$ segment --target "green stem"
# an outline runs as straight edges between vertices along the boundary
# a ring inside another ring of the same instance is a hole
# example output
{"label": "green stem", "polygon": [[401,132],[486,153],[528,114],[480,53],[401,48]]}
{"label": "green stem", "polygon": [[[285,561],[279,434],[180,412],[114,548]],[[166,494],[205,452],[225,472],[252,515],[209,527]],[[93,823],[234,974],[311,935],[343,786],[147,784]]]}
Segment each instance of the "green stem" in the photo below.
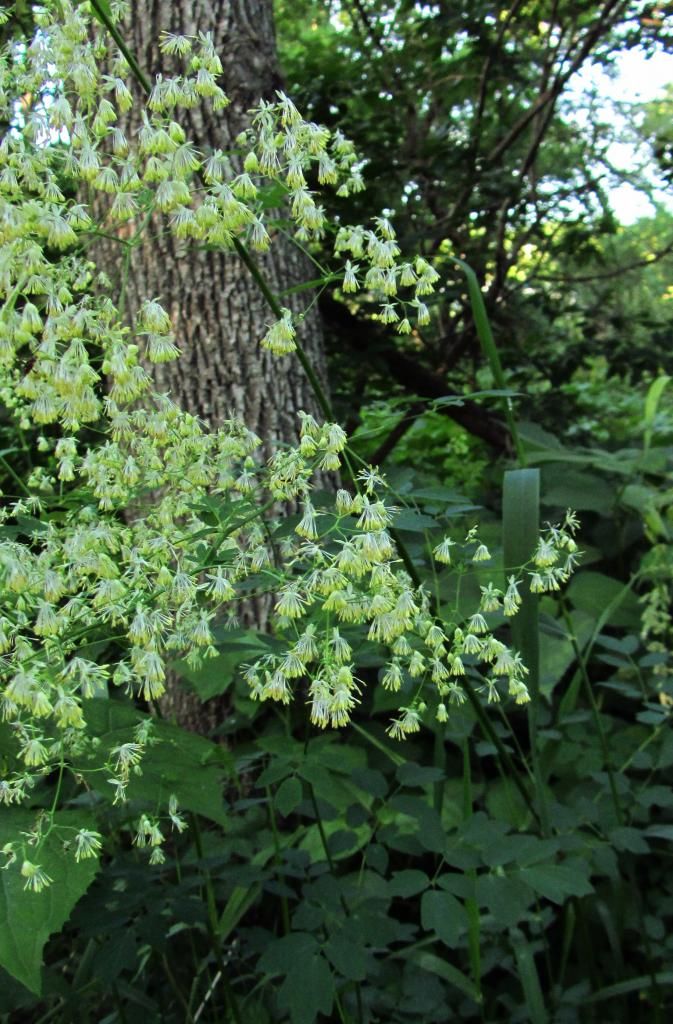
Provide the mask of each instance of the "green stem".
{"label": "green stem", "polygon": [[[204,865],[203,875],[206,892],[206,898],[208,913],[208,928],[214,952],[219,963],[223,987],[225,991],[235,1024],[244,1024],[235,994],[228,981],[225,960],[222,949],[218,929],[218,919],[214,889],[211,876],[209,871]],[[203,861],[203,847],[199,822],[195,814],[190,814],[191,823],[197,855],[200,861]]]}
{"label": "green stem", "polygon": [[[474,691],[467,680],[463,680],[463,686],[477,717],[481,728],[496,748],[499,758],[503,760],[511,774],[515,783],[531,812],[538,818],[538,814],[533,806],[528,793],[511,758],[492,728]],[[239,241],[235,239],[234,244],[237,251],[256,282],[274,314],[281,317],[281,308],[252,257]],[[311,384],[314,394],[323,414],[330,420],[333,416],[330,403],[302,348],[298,344],[297,354]],[[391,529],[390,533],[395,542],[405,568],[416,585],[420,586],[421,580],[407,548],[396,530]],[[433,614],[438,613],[431,598]],[[517,437],[515,423],[513,429],[513,437]]]}
{"label": "green stem", "polygon": [[[267,785],[266,791],[270,821],[274,846],[274,862],[277,868],[280,868],[281,861],[280,856],[280,839],[273,804],[272,794],[270,789]],[[289,906],[287,896],[283,893],[280,898],[283,929],[285,935],[289,934],[291,930],[289,911]]]}
{"label": "green stem", "polygon": [[472,685],[465,676],[461,678],[462,686],[468,699],[471,704],[478,722],[483,733],[496,749],[498,758],[510,774],[511,778],[523,799],[527,808],[536,820],[540,823],[540,816],[521,777],[520,773],[513,760],[493,728]]}
{"label": "green stem", "polygon": [[97,18],[109,32],[123,55],[137,80],[149,97],[151,90],[151,86],[149,81],[140,68],[133,54],[128,47],[118,29],[111,19],[108,13],[97,0],[91,0],[91,5]]}
{"label": "green stem", "polygon": [[[494,372],[494,376],[499,387],[506,389],[506,383],[476,277],[470,267],[462,261],[456,260],[466,274],[478,330]],[[514,781],[532,812],[537,818],[537,813],[532,806],[530,798],[515,766],[487,720],[479,701],[470,685],[465,681],[465,691],[474,709],[481,728],[496,748],[499,757],[511,772]],[[234,248],[254,279],[271,310],[279,319],[282,314],[281,307],[252,256],[239,239],[234,239]],[[148,95],[152,89],[116,28],[100,8],[96,0],[92,0],[92,6],[119,46],[136,78]],[[301,345],[297,344],[297,357],[305,372],[322,413],[329,420],[333,419],[331,404]],[[420,579],[409,553],[396,531],[391,531],[404,565],[416,585],[420,585]],[[506,408],[507,419],[521,465],[525,464],[525,455],[522,448],[509,402]],[[346,452],[343,458],[350,472],[351,468]]]}
{"label": "green stem", "polygon": [[[282,315],[282,309],[276,298],[268,286],[266,281],[257,264],[247,249],[240,240],[235,238],[233,244],[237,253],[255,281],[270,308],[279,319]],[[333,420],[333,415],[330,402],[301,344],[296,341],[296,351],[297,357],[308,379],[322,414],[329,420]]]}
{"label": "green stem", "polygon": [[181,990],[173,973],[166,955],[162,954],[161,958],[162,964],[170,985],[178,1000],[182,1006],[185,1014],[185,1021],[193,1024],[193,1017],[188,1004]]}
{"label": "green stem", "polygon": [[615,774],[610,761],[609,749],[599,710],[588,673],[586,662],[575,637],[566,603],[562,598],[560,605],[574,654],[577,661],[585,691],[590,707],[600,745],[604,765],[608,778],[613,803],[618,824],[622,826],[624,822],[623,812],[617,789]]}
{"label": "green stem", "polygon": [[[456,257],[451,257],[452,261],[460,267],[465,276],[477,332],[484,354],[490,366],[497,387],[502,390],[509,390],[493,335],[480,286],[474,270],[464,261]],[[527,461],[525,452],[513,413],[511,399],[504,397],[504,410],[508,426],[520,466],[524,467]]]}
{"label": "green stem", "polygon": [[[481,983],[480,918],[478,905],[475,898],[471,896],[464,902],[468,919],[468,948],[472,977],[478,996],[482,1019],[484,1019],[484,1007]],[[463,740],[462,746],[463,760],[463,820],[466,824],[471,819],[473,811],[473,798],[470,754],[467,740]],[[466,873],[474,888],[476,884],[476,868],[469,868]]]}
{"label": "green stem", "polygon": [[[26,495],[30,496],[31,492],[24,482],[14,470],[9,462],[2,456],[0,456],[0,461],[8,473],[20,489],[24,491]],[[8,495],[4,496],[8,498]]]}
{"label": "green stem", "polygon": [[[314,789],[311,783],[308,783],[309,794],[319,832],[322,845],[332,877],[336,879],[335,867],[328,846],[327,840]],[[358,1014],[358,1019],[361,1024],[364,1022],[360,983],[356,981],[355,986],[356,999]],[[341,891],[339,898],[344,914],[347,918],[351,918],[351,912],[347,902]]]}

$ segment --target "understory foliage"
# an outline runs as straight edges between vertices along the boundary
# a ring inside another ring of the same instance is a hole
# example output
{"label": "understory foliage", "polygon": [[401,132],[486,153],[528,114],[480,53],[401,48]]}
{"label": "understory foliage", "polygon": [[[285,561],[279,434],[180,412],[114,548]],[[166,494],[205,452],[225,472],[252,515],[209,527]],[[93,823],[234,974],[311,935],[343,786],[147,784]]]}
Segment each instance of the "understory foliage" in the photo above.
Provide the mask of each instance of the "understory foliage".
{"label": "understory foliage", "polygon": [[[424,325],[439,275],[425,255],[403,252],[387,215],[353,226],[325,215],[320,192],[345,199],[363,188],[360,158],[344,135],[305,120],[284,93],[255,107],[233,153],[198,151],[180,125],[180,111],[200,104],[227,107],[210,38],[164,37],[161,49],[175,60],[175,75],[149,84],[117,30],[125,5],[60,3],[36,8],[34,36],[6,47],[1,59],[0,228],[0,395],[4,407],[3,504],[0,527],[1,671],[0,964],[7,980],[0,1008],[8,1019],[215,1021],[401,1021],[480,1020],[599,1020],[602,1001],[631,994],[662,1020],[670,943],[661,922],[673,898],[663,869],[640,899],[637,855],[671,839],[670,800],[656,774],[673,764],[668,722],[671,499],[667,449],[657,445],[666,377],[651,384],[631,455],[569,450],[542,430],[517,428],[507,388],[490,393],[505,407],[521,466],[505,475],[503,507],[488,511],[453,487],[395,467],[388,476],[362,458],[317,391],[325,422],[299,410],[295,446],[276,444],[232,420],[211,431],[152,386],[151,365],[180,357],[180,327],[149,294],[130,327],[89,249],[101,233],[134,245],[156,211],[183,244],[235,248],[255,270],[253,253],[268,249],[279,217],[302,247],[330,244],[330,265],[320,269],[348,295],[363,291],[381,327],[407,337]],[[191,735],[160,715],[169,674],[207,699],[228,692],[232,711],[213,738]],[[284,361],[303,357],[292,314],[272,299],[263,345]],[[235,619],[242,600],[272,594],[272,630],[266,635],[241,627]],[[148,93],[138,137],[127,138],[116,122],[132,103],[131,77]],[[476,298],[473,313],[497,385],[502,373]],[[585,515],[588,570],[578,572],[575,506]],[[616,550],[631,569],[625,585],[604,572]],[[537,466],[574,466],[554,492]],[[592,934],[605,932],[612,960],[592,949]],[[612,540],[614,507],[628,540]],[[321,489],[338,472],[343,485]]]}

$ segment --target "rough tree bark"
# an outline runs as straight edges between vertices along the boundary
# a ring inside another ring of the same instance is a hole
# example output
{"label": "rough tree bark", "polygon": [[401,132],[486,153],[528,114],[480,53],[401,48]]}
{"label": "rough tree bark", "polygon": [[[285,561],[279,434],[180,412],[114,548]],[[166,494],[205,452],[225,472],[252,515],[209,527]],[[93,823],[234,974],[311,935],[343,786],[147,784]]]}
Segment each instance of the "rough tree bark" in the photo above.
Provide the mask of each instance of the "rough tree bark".
{"label": "rough tree bark", "polygon": [[[171,314],[183,354],[179,362],[162,364],[153,371],[159,388],[168,391],[186,408],[213,426],[232,415],[239,415],[262,437],[289,440],[296,436],[296,409],[314,407],[314,400],[300,365],[293,359],[280,360],[258,346],[266,325],[275,319],[254,281],[235,254],[196,248],[193,242],[175,240],[158,216],[134,251],[125,290],[125,308],[131,316],[145,297],[159,297]],[[271,0],[139,0],[131,5],[131,18],[123,33],[151,82],[156,74],[172,74],[175,60],[161,53],[158,43],[163,32],[187,35],[210,32],[223,65],[222,87],[232,101],[227,110],[215,115],[200,106],[179,112],[179,120],[188,137],[204,154],[218,148],[226,151],[247,122],[247,110],[261,98],[272,99],[280,85]],[[273,293],[311,277],[302,253],[285,238],[277,235],[269,252],[257,259]],[[310,359],[324,379],[324,362],[319,318],[315,311],[305,318],[299,330]],[[123,128],[133,134],[140,127],[139,104],[128,113]],[[301,311],[306,303],[305,293],[300,299],[286,298],[282,303]]]}
{"label": "rough tree bark", "polygon": [[[317,413],[314,397],[299,363],[294,358],[279,359],[258,345],[269,323],[275,319],[248,270],[234,253],[200,249],[192,242],[176,240],[157,215],[134,250],[124,286],[124,309],[130,318],[145,298],[158,297],[170,314],[182,355],[179,361],[152,367],[159,391],[167,392],[186,409],[212,426],[237,415],[263,439],[296,440],[298,409]],[[220,83],[232,104],[218,115],[199,107],[180,111],[178,119],[189,140],[204,154],[216,149],[227,150],[247,122],[246,112],[262,98],[273,99],[280,85],[271,0],[139,0],[130,5],[129,23],[123,26],[123,34],[144,73],[153,83],[155,74],[174,74],[174,59],[161,53],[159,43],[162,32],[193,36],[209,32],[224,67]],[[277,235],[269,252],[256,259],[274,294],[312,277],[304,257],[285,237]],[[172,681],[163,710],[189,728],[205,732],[221,721],[224,708],[214,700],[205,705]],[[316,308],[301,323],[297,332],[317,374],[325,382],[325,369],[320,322]],[[118,282],[120,271],[119,246],[101,242],[99,264]],[[141,124],[139,102],[119,124],[132,137]],[[300,298],[285,297],[282,304],[300,313],[308,302],[304,292]]]}

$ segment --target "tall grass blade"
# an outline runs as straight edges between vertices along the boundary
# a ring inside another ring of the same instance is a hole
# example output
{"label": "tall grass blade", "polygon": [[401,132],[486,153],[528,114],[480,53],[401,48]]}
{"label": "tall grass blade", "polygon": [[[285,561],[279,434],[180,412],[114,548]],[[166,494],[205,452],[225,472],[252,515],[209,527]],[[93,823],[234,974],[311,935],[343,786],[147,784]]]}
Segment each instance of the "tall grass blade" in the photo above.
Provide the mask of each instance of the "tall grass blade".
{"label": "tall grass blade", "polygon": [[532,949],[520,929],[512,929],[511,940],[519,977],[522,987],[529,1017],[531,1024],[549,1024],[549,1019],[545,1005],[542,990]]}
{"label": "tall grass blade", "polygon": [[672,378],[665,374],[658,377],[650,386],[644,404],[644,434],[643,445],[644,451],[648,450],[652,441],[654,430],[654,422],[660,400],[665,389]]}
{"label": "tall grass blade", "polygon": [[[452,261],[458,265],[466,278],[467,288],[478,337],[485,357],[490,367],[497,388],[507,392],[507,384],[499,355],[490,324],[480,285],[473,269],[465,261],[453,256]],[[504,409],[508,427],[519,464],[524,467],[526,463],[525,451],[518,430],[512,407],[511,397],[507,396],[504,400]]]}
{"label": "tall grass blade", "polygon": [[[505,472],[503,492],[503,545],[506,574],[518,576],[518,568],[530,562],[538,540],[540,523],[540,472],[536,467]],[[540,695],[540,653],[538,596],[530,591],[529,581],[524,579],[519,588],[522,600],[521,607],[511,622],[514,645],[520,652],[528,671],[527,682],[531,698],[528,712],[531,752],[541,826],[546,834],[549,830],[543,775],[540,769],[537,730]]]}

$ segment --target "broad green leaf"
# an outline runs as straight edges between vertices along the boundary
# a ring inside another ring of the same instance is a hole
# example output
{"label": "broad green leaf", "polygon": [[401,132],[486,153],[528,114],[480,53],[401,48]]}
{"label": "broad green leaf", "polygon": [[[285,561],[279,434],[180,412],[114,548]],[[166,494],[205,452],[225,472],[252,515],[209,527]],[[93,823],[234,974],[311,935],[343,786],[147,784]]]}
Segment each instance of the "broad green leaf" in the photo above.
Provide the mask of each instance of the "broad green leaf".
{"label": "broad green leaf", "polygon": [[274,804],[282,816],[286,817],[293,812],[302,800],[303,794],[301,781],[295,777],[285,778],[276,791],[274,798]]}
{"label": "broad green leaf", "polygon": [[516,829],[524,828],[530,825],[532,814],[521,794],[509,777],[495,778],[487,787],[485,798],[486,806],[491,816],[502,821]]}
{"label": "broad green leaf", "polygon": [[105,23],[100,16],[99,10],[101,12],[109,18],[112,18],[112,14],[108,0],[97,0],[92,5],[94,15],[104,26]]}
{"label": "broad green leaf", "polygon": [[351,728],[361,735],[364,739],[376,748],[397,766],[405,763],[405,759],[387,738],[380,739],[369,731],[355,722],[351,722]]}
{"label": "broad green leaf", "polygon": [[278,993],[281,1005],[289,1009],[292,1024],[313,1024],[319,1012],[326,1015],[331,1014],[334,996],[334,981],[328,964],[324,957],[317,953],[309,954],[305,953],[295,960]]}
{"label": "broad green leaf", "polygon": [[351,778],[353,783],[361,790],[375,798],[382,798],[388,793],[388,784],[383,773],[375,769],[364,768],[362,769],[356,769],[352,774]]}
{"label": "broad green leaf", "polygon": [[526,443],[529,461],[532,462],[537,461],[537,451],[534,449],[550,449],[561,450],[561,443],[556,436],[543,428],[538,424],[525,420],[519,420],[518,425],[520,435]]}
{"label": "broad green leaf", "polygon": [[[575,649],[563,622],[541,617],[540,642],[540,692],[546,697],[550,697],[556,687],[576,660]],[[576,644],[580,651],[584,651],[592,636],[595,618],[575,608],[569,615]]]}
{"label": "broad green leaf", "polygon": [[427,931],[434,931],[449,948],[454,948],[458,945],[461,934],[467,929],[467,917],[464,908],[454,896],[447,892],[433,890],[424,892],[421,901],[421,920],[423,928]]}
{"label": "broad green leaf", "polygon": [[[218,935],[224,944],[242,918],[256,900],[261,891],[261,885],[257,884],[248,887],[240,886],[235,888],[226,904],[219,921],[217,929]],[[257,852],[251,860],[251,864],[256,867],[264,867],[277,852],[273,847],[267,847]],[[306,830],[302,827],[291,834],[282,845],[286,847],[294,846],[296,840],[304,835]]]}
{"label": "broad green leaf", "polygon": [[394,526],[396,530],[401,530],[409,532],[423,532],[424,530],[437,528],[439,524],[436,519],[426,514],[416,512],[410,509],[402,509],[394,516]]}
{"label": "broad green leaf", "polygon": [[[227,825],[229,817],[222,794],[222,779],[226,769],[217,764],[227,753],[205,738],[161,720],[152,719],[152,735],[156,742],[149,743],[141,763],[141,775],[131,775],[127,793],[129,800],[137,800],[157,806],[168,801],[171,794],[175,795],[181,808],[200,814],[221,825]],[[101,764],[103,754],[132,738],[133,729],[144,716],[129,704],[105,699],[95,699],[85,702],[85,715],[89,728],[101,741],[95,755],[95,765]],[[113,792],[105,774],[94,772],[91,777],[92,785],[107,797],[111,797]]]}
{"label": "broad green leaf", "polygon": [[468,503],[464,495],[460,494],[453,489],[438,485],[425,487],[415,488],[410,492],[410,496],[415,499],[427,500],[443,504],[450,503],[462,505]]}
{"label": "broad green leaf", "polygon": [[429,886],[429,879],[425,872],[415,869],[408,869],[395,872],[388,884],[388,890],[391,896],[408,898],[414,896],[423,891]]}
{"label": "broad green leaf", "polygon": [[363,981],[367,975],[368,959],[364,947],[354,940],[354,936],[347,932],[341,931],[331,935],[324,948],[324,952],[336,970],[346,978],[353,981]]}
{"label": "broad green leaf", "polygon": [[269,645],[256,630],[227,630],[221,638],[217,638],[218,656],[206,660],[200,668],[194,670],[183,659],[173,662],[174,669],[190,683],[203,702],[224,693],[233,682],[238,666],[244,662],[255,658],[269,651]]}
{"label": "broad green leaf", "polygon": [[[615,626],[621,626],[631,629],[639,629],[641,610],[637,599],[628,586],[613,578],[598,572],[585,570],[575,575],[568,586],[567,595],[574,607],[596,617],[613,602],[614,606],[607,622]],[[602,621],[601,628],[607,623]]]}
{"label": "broad green leaf", "polygon": [[445,772],[440,768],[428,766],[420,765],[413,762],[406,762],[397,769],[396,776],[403,785],[411,787],[428,785],[439,781],[445,777]]}
{"label": "broad green leaf", "polygon": [[553,902],[561,904],[570,896],[584,896],[593,893],[593,888],[587,877],[588,871],[583,861],[575,860],[572,865],[567,863],[559,864],[534,865],[520,869],[519,876],[523,881],[539,894]]}
{"label": "broad green leaf", "polygon": [[[323,832],[326,837],[330,851],[333,860],[339,860],[351,855],[366,845],[371,838],[373,831],[372,825],[364,824],[349,831],[350,843],[334,852],[330,845],[330,838],[334,833],[343,831],[343,826],[340,817],[334,820],[322,820]],[[299,845],[299,849],[307,851],[313,863],[317,863],[327,859],[319,826],[315,824],[308,827]]]}
{"label": "broad green leaf", "polygon": [[[37,853],[27,847],[26,856],[40,865],[53,882],[39,893],[24,890],[25,879],[20,875],[21,855],[15,864],[0,872],[0,965],[35,994],[40,994],[41,988],[42,953],[49,936],[61,929],[77,902],[90,885],[99,869],[99,863],[96,857],[76,862],[72,850],[64,851],[63,842],[73,839],[76,830],[87,825],[80,812],[60,812],[55,816],[53,829]],[[19,838],[21,833],[30,831],[35,826],[35,813],[19,808],[5,808],[0,819],[0,847]]]}
{"label": "broad green leaf", "polygon": [[[511,575],[520,576],[522,565],[529,563],[537,544],[540,526],[540,470],[528,468],[505,472],[503,491],[503,545],[505,564],[505,585]],[[527,573],[520,586],[521,606],[511,623],[512,636],[515,648],[520,652],[528,673],[526,679],[530,695],[530,703],[527,710],[533,775],[535,783],[536,801],[542,829],[546,834],[549,830],[548,801],[539,759],[539,748],[537,733],[540,702],[540,662],[539,595],[532,592]]]}
{"label": "broad green leaf", "polygon": [[488,389],[486,390],[467,393],[464,395],[454,395],[437,398],[432,400],[432,407],[440,407],[450,405],[461,405],[468,400],[472,401],[477,399],[486,397],[507,398],[519,397],[522,393],[518,391],[507,389]]}
{"label": "broad green leaf", "polygon": [[305,765],[318,765],[344,776],[351,777],[354,771],[366,767],[367,761],[366,754],[360,746],[350,743],[337,742],[335,734],[322,736],[312,739],[304,760]]}
{"label": "broad green leaf", "polygon": [[501,845],[508,830],[506,824],[499,820],[490,818],[481,811],[475,813],[466,821],[461,830],[463,842],[476,848],[482,858],[488,858],[491,850],[498,850]]}
{"label": "broad green leaf", "polygon": [[607,834],[610,841],[618,851],[626,851],[637,854],[649,852],[650,848],[643,836],[643,831],[639,829],[631,827],[618,827],[613,829]]}
{"label": "broad green leaf", "polygon": [[494,917],[499,926],[506,928],[510,927],[518,923],[526,913],[535,897],[532,889],[519,878],[503,874],[485,874],[477,877],[476,882],[476,898],[479,905],[486,907]]}
{"label": "broad green leaf", "polygon": [[268,974],[286,974],[290,972],[298,961],[308,957],[318,952],[318,944],[316,938],[308,932],[293,932],[281,937],[270,942],[258,962],[258,968]]}
{"label": "broad green leaf", "polygon": [[594,473],[565,468],[561,474],[555,467],[544,471],[541,500],[544,505],[562,509],[571,508],[581,511],[592,511],[608,515],[615,504],[615,491],[604,478]]}
{"label": "broad green leaf", "polygon": [[399,795],[390,799],[387,803],[387,808],[393,811],[403,813],[416,821],[416,835],[419,842],[426,850],[437,853],[443,853],[446,843],[446,837],[439,814],[426,801],[419,797]]}

